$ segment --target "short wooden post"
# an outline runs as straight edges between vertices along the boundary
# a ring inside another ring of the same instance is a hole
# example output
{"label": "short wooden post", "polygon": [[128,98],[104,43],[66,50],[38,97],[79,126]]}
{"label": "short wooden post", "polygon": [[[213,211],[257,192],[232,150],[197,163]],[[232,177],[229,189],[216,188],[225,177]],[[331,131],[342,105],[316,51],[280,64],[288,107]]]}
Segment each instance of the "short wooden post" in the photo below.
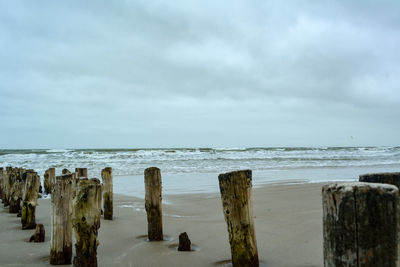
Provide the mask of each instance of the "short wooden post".
{"label": "short wooden post", "polygon": [[232,264],[234,266],[259,266],[259,262],[255,232],[254,228],[252,199],[251,195],[252,189],[252,170],[241,170],[218,175],[218,177],[223,209],[228,228],[229,236],[229,240],[231,248]]}
{"label": "short wooden post", "polygon": [[76,187],[76,195],[73,200],[73,226],[76,239],[75,249],[77,250],[73,261],[73,266],[78,267],[93,267],[97,266],[97,262],[98,230],[100,227],[102,187],[98,179],[92,179],[88,180],[78,180]]}
{"label": "short wooden post", "polygon": [[88,175],[87,168],[75,168],[76,178],[80,178],[85,177],[83,178],[88,178]]}
{"label": "short wooden post", "polygon": [[398,188],[392,185],[374,183],[334,183],[322,187],[323,211],[324,262],[324,267],[337,266],[397,266],[398,248],[399,193]]}
{"label": "short wooden post", "polygon": [[44,242],[45,240],[45,229],[43,224],[37,224],[35,232],[31,237],[29,241],[29,242],[33,242],[32,241],[36,243],[40,242]]}
{"label": "short wooden post", "polygon": [[147,213],[148,229],[148,239],[151,241],[159,241],[163,240],[162,217],[162,187],[161,174],[160,169],[155,167],[151,167],[146,169],[144,173],[145,179],[145,208]]}
{"label": "short wooden post", "polygon": [[391,184],[396,186],[400,189],[400,172],[394,172],[392,173],[380,173],[364,174],[359,176],[359,181],[362,182],[378,183]]}
{"label": "short wooden post", "polygon": [[60,176],[56,176],[51,198],[52,208],[52,228],[51,241],[50,260],[50,264],[55,265],[70,264],[72,257],[72,217],[71,215],[72,211],[71,206],[72,184],[74,176],[72,173]]}
{"label": "short wooden post", "polygon": [[14,213],[18,214],[19,213],[21,209],[22,191],[22,184],[21,169],[19,168],[12,168],[10,175],[10,186],[9,209],[9,213]]}
{"label": "short wooden post", "polygon": [[28,171],[24,173],[22,178],[24,182],[23,183],[24,187],[23,190],[21,216],[22,229],[35,229],[36,227],[35,213],[37,204],[38,194],[39,189],[40,185],[40,178],[35,171]]}
{"label": "short wooden post", "polygon": [[191,251],[191,242],[186,232],[179,234],[179,242],[178,251]]}
{"label": "short wooden post", "polygon": [[51,192],[53,185],[55,181],[55,168],[50,168],[46,170],[44,174],[44,189],[46,194],[51,194]]}
{"label": "short wooden post", "polygon": [[102,174],[103,190],[103,198],[104,218],[106,220],[112,220],[113,218],[113,182],[112,169],[111,167],[107,167],[102,170],[101,176]]}

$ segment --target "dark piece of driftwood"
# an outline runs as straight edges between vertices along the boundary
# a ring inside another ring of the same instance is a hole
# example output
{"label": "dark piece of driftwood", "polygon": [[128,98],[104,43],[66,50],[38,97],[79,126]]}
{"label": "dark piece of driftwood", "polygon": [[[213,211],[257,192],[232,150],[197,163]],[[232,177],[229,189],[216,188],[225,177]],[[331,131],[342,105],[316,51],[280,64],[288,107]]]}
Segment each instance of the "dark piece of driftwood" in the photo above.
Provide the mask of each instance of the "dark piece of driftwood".
{"label": "dark piece of driftwood", "polygon": [[191,251],[191,242],[186,232],[179,234],[179,242],[178,251]]}

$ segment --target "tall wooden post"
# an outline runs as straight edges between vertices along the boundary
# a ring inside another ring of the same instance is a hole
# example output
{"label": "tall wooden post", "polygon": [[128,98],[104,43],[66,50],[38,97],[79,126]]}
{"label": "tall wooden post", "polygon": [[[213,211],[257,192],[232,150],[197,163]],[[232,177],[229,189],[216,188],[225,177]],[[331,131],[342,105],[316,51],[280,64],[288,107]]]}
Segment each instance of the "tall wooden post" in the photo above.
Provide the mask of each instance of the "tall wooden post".
{"label": "tall wooden post", "polygon": [[51,241],[50,260],[50,264],[55,265],[70,264],[72,257],[72,205],[71,197],[72,193],[72,184],[74,176],[72,173],[60,176],[56,176],[51,198],[52,206],[52,228]]}
{"label": "tall wooden post", "polygon": [[51,194],[52,189],[53,185],[55,182],[55,168],[50,168],[46,170],[44,174],[44,189],[46,194]]}
{"label": "tall wooden post", "polygon": [[161,174],[160,169],[155,167],[151,167],[146,169],[144,173],[145,179],[145,208],[147,213],[148,229],[148,239],[151,241],[159,241],[163,240],[162,217],[162,187]]}
{"label": "tall wooden post", "polygon": [[398,256],[397,251],[398,246],[399,194],[397,187],[385,184],[359,183],[336,183],[327,185],[322,188],[323,210],[324,261],[324,267],[337,266],[363,266],[367,267],[378,266],[397,266],[397,260]]}
{"label": "tall wooden post", "polygon": [[107,220],[112,220],[113,218],[113,182],[112,169],[111,167],[107,167],[102,170],[103,192],[104,213],[104,219]]}
{"label": "tall wooden post", "polygon": [[229,240],[231,248],[232,264],[234,266],[259,266],[257,246],[253,218],[253,210],[251,193],[252,191],[252,170],[241,170],[218,175],[218,177],[223,209],[228,228],[229,236]]}
{"label": "tall wooden post", "polygon": [[88,178],[88,175],[87,168],[75,168],[76,178],[80,178],[85,177],[83,178]]}
{"label": "tall wooden post", "polygon": [[73,200],[73,226],[76,239],[76,245],[75,243],[76,253],[73,262],[73,266],[78,267],[97,267],[97,262],[98,230],[100,226],[102,187],[98,179],[91,179],[89,180],[85,179],[83,180],[78,180],[76,187],[76,194]]}
{"label": "tall wooden post", "polygon": [[396,186],[400,189],[400,172],[394,172],[392,173],[380,173],[364,174],[359,176],[359,181],[362,182],[378,183],[391,184]]}
{"label": "tall wooden post", "polygon": [[40,185],[40,178],[35,171],[28,171],[24,173],[22,178],[24,182],[23,183],[24,186],[23,191],[23,196],[22,198],[23,202],[21,212],[21,217],[22,229],[35,229],[36,227],[35,213],[37,204],[38,194],[39,189]]}

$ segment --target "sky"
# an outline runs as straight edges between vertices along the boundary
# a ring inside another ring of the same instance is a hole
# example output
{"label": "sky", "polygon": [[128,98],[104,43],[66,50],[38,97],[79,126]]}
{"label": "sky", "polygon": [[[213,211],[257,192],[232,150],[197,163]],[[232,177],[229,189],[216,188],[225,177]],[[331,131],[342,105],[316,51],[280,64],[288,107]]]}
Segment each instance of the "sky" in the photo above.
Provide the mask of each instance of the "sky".
{"label": "sky", "polygon": [[0,148],[80,148],[215,147],[338,146],[400,146],[400,1],[304,1],[257,0],[251,1],[200,1],[182,0],[160,1],[132,0],[60,1],[0,0]]}

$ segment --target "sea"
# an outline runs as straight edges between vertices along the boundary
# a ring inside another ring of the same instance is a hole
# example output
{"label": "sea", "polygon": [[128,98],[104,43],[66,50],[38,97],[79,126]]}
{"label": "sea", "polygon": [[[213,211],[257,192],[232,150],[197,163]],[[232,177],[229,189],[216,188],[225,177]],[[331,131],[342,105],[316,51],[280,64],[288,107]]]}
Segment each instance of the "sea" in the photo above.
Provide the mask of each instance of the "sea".
{"label": "sea", "polygon": [[400,172],[400,147],[395,147],[266,147],[244,148],[146,148],[124,149],[28,149],[16,150],[6,149],[0,150],[0,167],[12,166],[33,169],[43,178],[44,171],[51,167],[56,167],[56,175],[61,174],[61,170],[66,168],[72,171],[76,168],[87,168],[90,178],[101,178],[101,170],[106,167],[113,167],[114,193],[144,198],[144,170],[149,167],[157,167],[161,169],[164,194],[214,193],[219,191],[218,178],[219,174],[231,171],[248,169],[252,170],[254,187],[270,184],[279,184],[310,183],[336,181],[357,181],[360,174],[379,172]]}

